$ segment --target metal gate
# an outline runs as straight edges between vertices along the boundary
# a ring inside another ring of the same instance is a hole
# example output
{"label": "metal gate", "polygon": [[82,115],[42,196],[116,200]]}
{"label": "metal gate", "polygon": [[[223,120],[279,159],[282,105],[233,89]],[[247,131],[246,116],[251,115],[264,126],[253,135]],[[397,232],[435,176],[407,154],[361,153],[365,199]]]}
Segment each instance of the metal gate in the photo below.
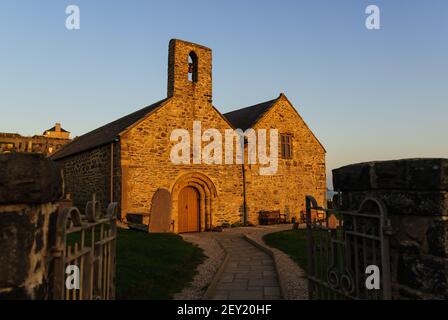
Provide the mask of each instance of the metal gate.
{"label": "metal gate", "polygon": [[[50,297],[57,300],[70,300],[115,299],[115,257],[117,229],[116,225],[117,213],[117,203],[110,203],[105,214],[99,209],[99,203],[94,199],[86,204],[85,215],[81,215],[79,210],[75,207],[64,208],[57,217],[55,228],[55,237],[50,259]],[[65,284],[71,280],[67,278],[74,268],[77,272],[79,281],[79,288],[71,288]]]}
{"label": "metal gate", "polygon": [[[326,210],[318,207],[315,199],[307,195],[306,200],[307,255],[308,264],[307,271],[309,282],[309,299],[367,299],[378,300],[391,298],[390,260],[389,249],[389,237],[391,233],[390,223],[387,217],[386,208],[380,200],[373,198],[366,198],[357,211]],[[366,268],[371,265],[377,266],[380,271],[380,289],[367,288],[366,281],[370,273],[366,273]],[[331,214],[335,215],[339,221],[339,225],[333,228],[329,228],[328,220]]]}

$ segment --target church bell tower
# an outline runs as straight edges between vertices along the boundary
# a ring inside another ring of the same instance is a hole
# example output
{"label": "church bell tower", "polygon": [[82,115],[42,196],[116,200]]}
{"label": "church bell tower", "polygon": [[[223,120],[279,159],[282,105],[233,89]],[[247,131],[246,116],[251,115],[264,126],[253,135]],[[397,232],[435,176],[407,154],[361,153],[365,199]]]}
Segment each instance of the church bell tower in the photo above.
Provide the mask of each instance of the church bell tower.
{"label": "church bell tower", "polygon": [[169,45],[168,70],[168,97],[190,97],[199,100],[206,101],[212,104],[212,50],[204,46],[176,39],[171,39]]}

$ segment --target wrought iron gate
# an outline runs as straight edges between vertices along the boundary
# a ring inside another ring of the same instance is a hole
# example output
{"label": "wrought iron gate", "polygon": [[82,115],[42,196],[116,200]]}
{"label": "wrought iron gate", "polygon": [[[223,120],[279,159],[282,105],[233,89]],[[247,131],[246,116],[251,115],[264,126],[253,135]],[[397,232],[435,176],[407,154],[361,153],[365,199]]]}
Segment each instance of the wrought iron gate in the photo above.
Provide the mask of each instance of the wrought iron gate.
{"label": "wrought iron gate", "polygon": [[[115,257],[117,229],[116,225],[117,211],[117,203],[110,203],[105,214],[99,209],[99,205],[94,196],[92,201],[87,202],[85,215],[81,215],[77,207],[64,208],[58,216],[55,228],[56,235],[50,261],[50,291],[52,299],[61,300],[115,299]],[[68,289],[66,285],[67,275],[66,270],[69,265],[76,266],[79,272],[79,289]]]}
{"label": "wrought iron gate", "polygon": [[[317,206],[316,200],[310,196],[306,196],[307,257],[308,262],[307,271],[309,282],[309,299],[391,299],[390,263],[389,246],[390,224],[387,218],[387,210],[380,200],[373,198],[366,198],[362,203],[358,211],[325,210]],[[380,289],[367,289],[366,284],[367,275],[365,270],[370,264],[378,267],[380,271]],[[335,228],[327,227],[330,214],[336,215],[339,221],[339,226]],[[324,219],[315,218],[324,216]]]}

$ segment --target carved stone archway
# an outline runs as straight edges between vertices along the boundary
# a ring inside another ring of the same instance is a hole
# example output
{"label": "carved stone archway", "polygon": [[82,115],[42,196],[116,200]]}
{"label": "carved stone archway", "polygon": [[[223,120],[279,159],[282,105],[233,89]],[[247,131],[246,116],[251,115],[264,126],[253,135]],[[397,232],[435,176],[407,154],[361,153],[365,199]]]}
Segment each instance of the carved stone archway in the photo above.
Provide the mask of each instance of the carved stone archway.
{"label": "carved stone archway", "polygon": [[174,223],[174,232],[178,233],[178,204],[179,194],[182,189],[189,186],[197,189],[200,199],[199,198],[200,218],[200,231],[204,231],[212,229],[213,225],[213,219],[216,207],[217,190],[212,180],[204,174],[196,172],[184,174],[178,177],[171,189],[172,201],[172,216]]}

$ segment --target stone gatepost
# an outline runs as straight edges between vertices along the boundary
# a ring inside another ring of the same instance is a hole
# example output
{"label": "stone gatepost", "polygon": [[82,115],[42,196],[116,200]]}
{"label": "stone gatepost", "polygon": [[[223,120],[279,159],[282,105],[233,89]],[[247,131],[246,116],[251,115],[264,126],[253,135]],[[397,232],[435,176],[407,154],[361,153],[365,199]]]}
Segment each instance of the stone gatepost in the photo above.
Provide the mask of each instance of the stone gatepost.
{"label": "stone gatepost", "polygon": [[409,159],[403,160],[364,163],[351,165],[333,170],[333,182],[335,191],[342,191],[342,209],[357,210],[364,197],[369,196],[376,197],[382,200],[387,208],[393,231],[390,243],[390,255],[392,282],[392,294],[394,299],[448,299],[448,159]]}
{"label": "stone gatepost", "polygon": [[38,154],[0,154],[0,299],[44,299],[48,298],[47,262],[50,238],[49,232],[50,220],[54,221],[57,214],[57,203],[62,193],[62,183],[60,171],[53,162]]}

